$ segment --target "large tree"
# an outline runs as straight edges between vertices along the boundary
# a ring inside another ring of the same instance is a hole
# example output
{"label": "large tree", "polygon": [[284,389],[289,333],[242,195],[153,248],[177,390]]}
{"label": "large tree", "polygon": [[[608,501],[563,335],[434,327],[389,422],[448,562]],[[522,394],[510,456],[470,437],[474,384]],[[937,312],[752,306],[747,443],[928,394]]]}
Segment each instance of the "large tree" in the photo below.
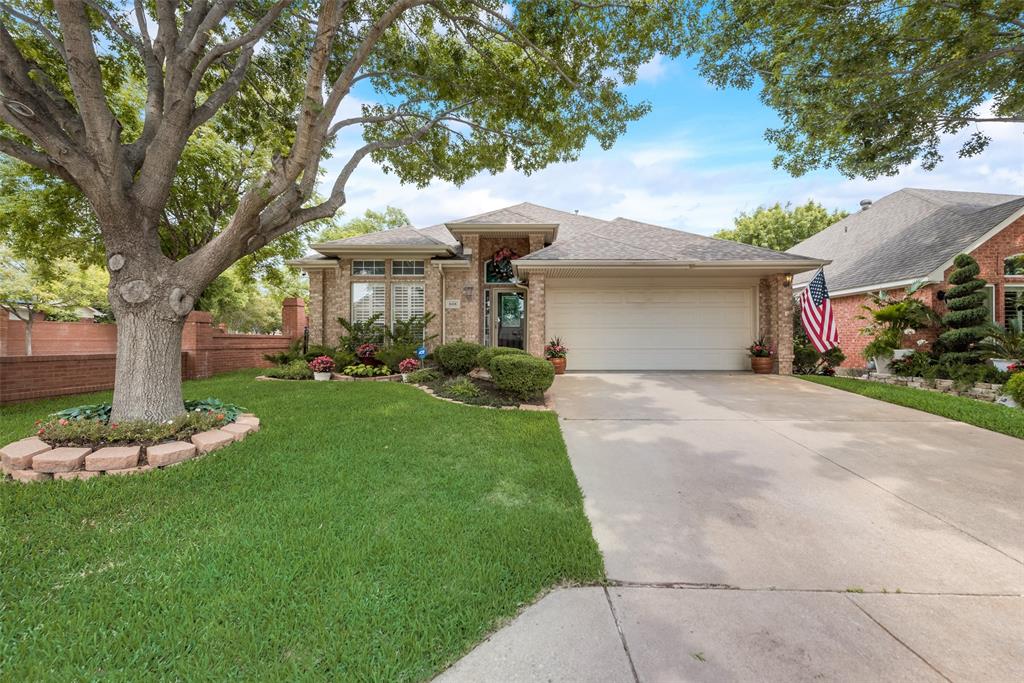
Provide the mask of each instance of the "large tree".
{"label": "large tree", "polygon": [[786,251],[795,245],[847,216],[847,212],[840,210],[830,211],[812,200],[805,204],[794,207],[777,203],[770,207],[759,207],[751,213],[741,213],[734,221],[734,228],[722,230],[712,235],[717,238],[730,240],[780,251]]}
{"label": "large tree", "polygon": [[[507,2],[500,0],[297,0],[208,1],[14,0],[0,4],[0,151],[76,186],[95,214],[111,279],[108,294],[120,328],[112,415],[117,419],[163,420],[181,413],[180,340],[183,320],[207,285],[237,260],[304,225],[331,216],[344,205],[347,182],[366,156],[404,181],[424,185],[435,178],[458,183],[481,171],[534,171],[554,162],[573,160],[591,136],[608,148],[629,122],[643,115],[649,106],[628,101],[622,87],[635,81],[637,68],[659,54],[678,55],[684,21],[681,4],[669,0],[609,2],[566,0]],[[239,187],[237,204],[223,228],[170,257],[164,252],[160,230],[181,157],[201,127],[216,116],[225,116],[241,139],[249,135],[273,156],[269,169]],[[116,96],[131,78],[146,85],[140,126],[124,119]],[[316,195],[322,163],[340,138],[346,143],[339,171],[320,198]],[[355,88],[365,93],[358,113],[338,115]]]}
{"label": "large tree", "polygon": [[320,242],[343,239],[358,235],[410,225],[410,220],[405,212],[397,207],[387,206],[382,213],[368,208],[362,216],[357,216],[342,222],[337,222],[321,231],[312,241]]}
{"label": "large tree", "polygon": [[701,0],[693,4],[693,49],[699,56],[699,69],[718,87],[761,88],[761,99],[778,113],[783,123],[766,134],[780,151],[774,162],[796,176],[818,167],[835,167],[847,176],[874,177],[893,174],[917,158],[929,170],[942,161],[939,146],[942,137],[971,127],[973,131],[958,153],[962,156],[978,154],[990,139],[973,125],[980,122],[1024,122],[1024,6],[1020,0],[849,0],[841,2],[807,2],[803,0]]}

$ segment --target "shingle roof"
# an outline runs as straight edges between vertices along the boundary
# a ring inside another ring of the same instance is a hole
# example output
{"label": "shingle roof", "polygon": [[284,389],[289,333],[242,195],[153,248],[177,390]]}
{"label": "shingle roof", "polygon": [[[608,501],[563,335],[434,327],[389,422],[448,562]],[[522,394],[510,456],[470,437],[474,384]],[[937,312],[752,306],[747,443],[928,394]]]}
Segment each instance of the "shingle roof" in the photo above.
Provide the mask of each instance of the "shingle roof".
{"label": "shingle roof", "polygon": [[313,248],[327,248],[341,246],[388,246],[392,245],[404,247],[413,246],[440,246],[444,243],[410,226],[404,226],[387,230],[363,234],[339,240],[334,240],[316,244]]}
{"label": "shingle roof", "polygon": [[[563,244],[561,239],[552,245],[522,258],[528,260],[574,260],[613,259],[634,260],[634,256],[627,255],[626,249],[641,249],[645,255],[637,260],[677,261],[684,262],[741,261],[805,261],[806,257],[776,252],[772,250],[691,233],[619,217],[609,222],[600,222],[587,227],[579,227],[575,236]],[[606,249],[598,251],[588,244],[597,239],[606,245]],[[614,243],[621,251],[617,253],[611,247]]]}
{"label": "shingle roof", "polygon": [[[824,270],[829,288],[833,292],[925,277],[1018,211],[1024,207],[1024,196],[936,190],[902,189],[875,202],[867,209],[851,215],[790,249],[790,253],[832,260]],[[813,273],[794,277],[795,284],[805,283]]]}
{"label": "shingle roof", "polygon": [[[527,203],[520,204],[448,222],[453,223],[488,223],[513,225],[537,223],[558,224],[558,237],[552,245],[523,257],[519,261],[542,260],[602,260],[703,262],[726,261],[791,261],[795,264],[806,262],[807,258],[635,221],[621,217],[610,221]],[[458,255],[462,248],[443,223],[418,230],[408,227],[363,235],[315,246],[341,245],[350,246],[382,245],[409,246],[415,244],[445,244]]]}

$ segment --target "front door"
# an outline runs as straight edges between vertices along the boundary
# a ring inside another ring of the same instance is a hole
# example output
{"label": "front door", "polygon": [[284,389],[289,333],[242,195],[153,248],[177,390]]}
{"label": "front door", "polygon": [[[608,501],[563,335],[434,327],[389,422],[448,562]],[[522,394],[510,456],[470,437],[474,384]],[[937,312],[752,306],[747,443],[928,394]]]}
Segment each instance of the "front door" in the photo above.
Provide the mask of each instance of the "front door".
{"label": "front door", "polygon": [[489,316],[491,324],[490,345],[504,347],[524,349],[526,338],[526,293],[519,290],[494,290],[490,291],[493,304],[493,315]]}

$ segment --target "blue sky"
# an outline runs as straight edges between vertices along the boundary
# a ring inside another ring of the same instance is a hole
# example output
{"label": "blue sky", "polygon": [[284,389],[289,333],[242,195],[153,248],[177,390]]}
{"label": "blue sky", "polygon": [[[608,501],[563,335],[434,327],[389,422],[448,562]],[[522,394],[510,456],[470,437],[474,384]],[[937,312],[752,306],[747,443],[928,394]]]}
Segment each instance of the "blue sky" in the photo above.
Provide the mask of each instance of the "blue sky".
{"label": "blue sky", "polygon": [[[651,101],[653,112],[630,127],[609,152],[592,143],[575,163],[555,165],[528,177],[514,172],[476,176],[461,187],[437,181],[425,190],[403,185],[366,160],[348,184],[346,215],[355,215],[390,204],[404,209],[419,227],[527,201],[608,219],[621,216],[704,234],[729,226],[739,213],[777,202],[801,203],[812,198],[830,208],[857,209],[861,198],[875,199],[903,187],[917,187],[1024,194],[1024,125],[990,124],[984,129],[995,137],[988,151],[971,159],[957,159],[957,138],[944,143],[945,163],[930,173],[913,164],[898,175],[873,181],[847,179],[833,171],[818,171],[796,179],[771,166],[775,150],[764,138],[764,130],[779,123],[773,111],[761,104],[756,91],[717,90],[706,83],[687,60],[657,59],[642,68],[639,82],[629,90],[631,98]],[[337,159],[327,165],[328,170],[339,168],[345,149],[339,146]],[[358,111],[357,99],[342,107]]]}

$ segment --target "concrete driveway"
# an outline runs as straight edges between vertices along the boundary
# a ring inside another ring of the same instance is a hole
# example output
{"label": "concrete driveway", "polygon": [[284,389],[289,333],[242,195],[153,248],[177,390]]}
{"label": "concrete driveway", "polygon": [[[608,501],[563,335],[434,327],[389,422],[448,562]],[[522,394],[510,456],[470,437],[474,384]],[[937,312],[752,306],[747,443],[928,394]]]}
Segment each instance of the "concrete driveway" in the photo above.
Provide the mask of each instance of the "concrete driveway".
{"label": "concrete driveway", "polygon": [[648,374],[570,374],[557,379],[553,392],[568,450],[611,581],[609,587],[562,589],[547,596],[444,674],[443,680],[715,681],[886,680],[1024,681],[1024,442],[974,427],[791,378],[772,376],[652,373]]}

